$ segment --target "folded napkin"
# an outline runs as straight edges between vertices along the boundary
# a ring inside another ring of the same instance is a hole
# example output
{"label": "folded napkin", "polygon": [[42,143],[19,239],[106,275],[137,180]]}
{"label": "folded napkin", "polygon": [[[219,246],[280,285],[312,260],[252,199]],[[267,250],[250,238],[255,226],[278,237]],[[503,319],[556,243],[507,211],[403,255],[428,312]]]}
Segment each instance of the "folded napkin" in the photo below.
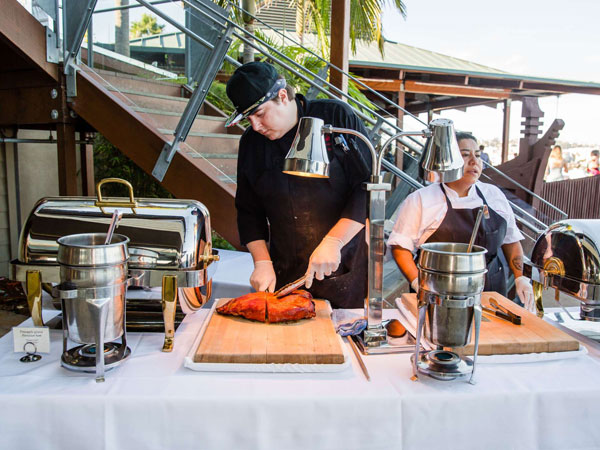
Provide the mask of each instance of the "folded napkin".
{"label": "folded napkin", "polygon": [[337,309],[332,312],[331,318],[337,333],[341,336],[347,336],[360,334],[367,326],[367,321],[362,315],[345,310]]}

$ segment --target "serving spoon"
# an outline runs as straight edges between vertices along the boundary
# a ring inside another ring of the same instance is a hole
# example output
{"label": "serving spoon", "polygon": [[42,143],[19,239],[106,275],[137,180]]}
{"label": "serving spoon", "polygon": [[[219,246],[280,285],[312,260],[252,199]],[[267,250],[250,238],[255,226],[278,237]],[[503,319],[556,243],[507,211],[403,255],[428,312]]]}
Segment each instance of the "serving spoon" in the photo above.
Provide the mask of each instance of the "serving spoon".
{"label": "serving spoon", "polygon": [[472,233],[467,249],[467,253],[470,253],[471,251],[481,222],[482,216],[489,220],[489,216],[490,217],[487,205],[484,204],[479,208]]}
{"label": "serving spoon", "polygon": [[112,217],[104,244],[104,245],[108,245],[111,241],[114,233],[114,231],[118,225],[118,223],[122,217],[122,213],[120,210],[116,209],[113,213]]}

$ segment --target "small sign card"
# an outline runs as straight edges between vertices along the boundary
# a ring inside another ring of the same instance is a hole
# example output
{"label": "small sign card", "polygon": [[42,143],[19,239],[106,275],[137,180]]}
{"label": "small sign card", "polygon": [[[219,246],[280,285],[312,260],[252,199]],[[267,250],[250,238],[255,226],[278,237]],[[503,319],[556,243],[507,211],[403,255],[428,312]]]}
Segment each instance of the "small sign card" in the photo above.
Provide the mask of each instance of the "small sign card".
{"label": "small sign card", "polygon": [[39,353],[50,353],[50,342],[49,327],[13,327],[14,352],[19,353],[25,352],[30,354]]}

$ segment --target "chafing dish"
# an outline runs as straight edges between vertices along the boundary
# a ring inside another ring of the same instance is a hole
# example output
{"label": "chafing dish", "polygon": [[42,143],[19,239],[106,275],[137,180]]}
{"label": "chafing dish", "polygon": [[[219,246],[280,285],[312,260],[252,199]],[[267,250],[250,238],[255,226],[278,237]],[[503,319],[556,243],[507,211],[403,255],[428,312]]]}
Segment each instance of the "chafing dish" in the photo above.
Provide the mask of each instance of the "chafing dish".
{"label": "chafing dish", "polygon": [[543,315],[543,309],[541,305],[541,293],[544,288],[556,288],[558,302],[558,293],[562,292],[582,301],[580,315],[583,320],[600,321],[600,220],[565,220],[551,225],[537,240],[532,252],[530,261],[526,260],[524,264],[524,275],[534,280],[534,291],[536,295],[536,305],[538,309],[538,315]]}
{"label": "chafing dish", "polygon": [[[97,197],[66,197],[44,198],[36,203],[21,232],[18,259],[11,262],[12,279],[24,282],[29,306],[35,325],[43,325],[41,307],[42,286],[47,287],[60,283],[57,239],[63,236],[80,233],[105,233],[115,209],[122,211],[123,216],[119,224],[118,233],[129,237],[129,275],[131,285],[145,288],[162,287],[161,298],[162,316],[160,320],[164,323],[165,333],[164,351],[172,351],[175,326],[175,316],[178,298],[182,312],[187,313],[199,309],[210,297],[213,277],[219,253],[212,248],[210,217],[207,209],[199,201],[174,199],[134,199],[132,186],[125,180],[110,178],[97,183]],[[129,190],[129,198],[103,199],[101,189],[107,183],[118,183],[126,185]],[[127,311],[140,308],[140,302],[127,303]],[[156,302],[146,301],[150,310],[156,310]],[[127,314],[128,324],[135,320],[136,314]]]}

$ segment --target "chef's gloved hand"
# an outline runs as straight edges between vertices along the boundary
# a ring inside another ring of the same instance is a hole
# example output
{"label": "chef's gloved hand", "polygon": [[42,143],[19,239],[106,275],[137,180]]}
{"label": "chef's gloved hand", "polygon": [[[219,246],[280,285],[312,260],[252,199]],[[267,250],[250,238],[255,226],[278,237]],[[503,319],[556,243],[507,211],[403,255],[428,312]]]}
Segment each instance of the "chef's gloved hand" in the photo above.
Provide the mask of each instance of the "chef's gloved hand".
{"label": "chef's gloved hand", "polygon": [[276,283],[276,275],[274,270],[272,260],[262,260],[254,262],[254,270],[251,275],[250,280],[251,286],[257,291],[263,291],[274,292]]}
{"label": "chef's gloved hand", "polygon": [[329,275],[338,268],[341,261],[341,250],[344,245],[343,241],[341,239],[326,235],[321,242],[313,252],[309,260],[308,268],[306,273],[307,277],[305,284],[306,288],[311,288],[314,277],[318,280],[323,280],[324,277]]}
{"label": "chef's gloved hand", "polygon": [[417,293],[419,292],[419,288],[418,277],[415,278],[415,279],[410,282],[410,284],[413,290]]}
{"label": "chef's gloved hand", "polygon": [[531,312],[535,312],[535,304],[534,297],[533,288],[529,279],[525,276],[521,276],[515,279],[515,285],[516,293],[526,309]]}

